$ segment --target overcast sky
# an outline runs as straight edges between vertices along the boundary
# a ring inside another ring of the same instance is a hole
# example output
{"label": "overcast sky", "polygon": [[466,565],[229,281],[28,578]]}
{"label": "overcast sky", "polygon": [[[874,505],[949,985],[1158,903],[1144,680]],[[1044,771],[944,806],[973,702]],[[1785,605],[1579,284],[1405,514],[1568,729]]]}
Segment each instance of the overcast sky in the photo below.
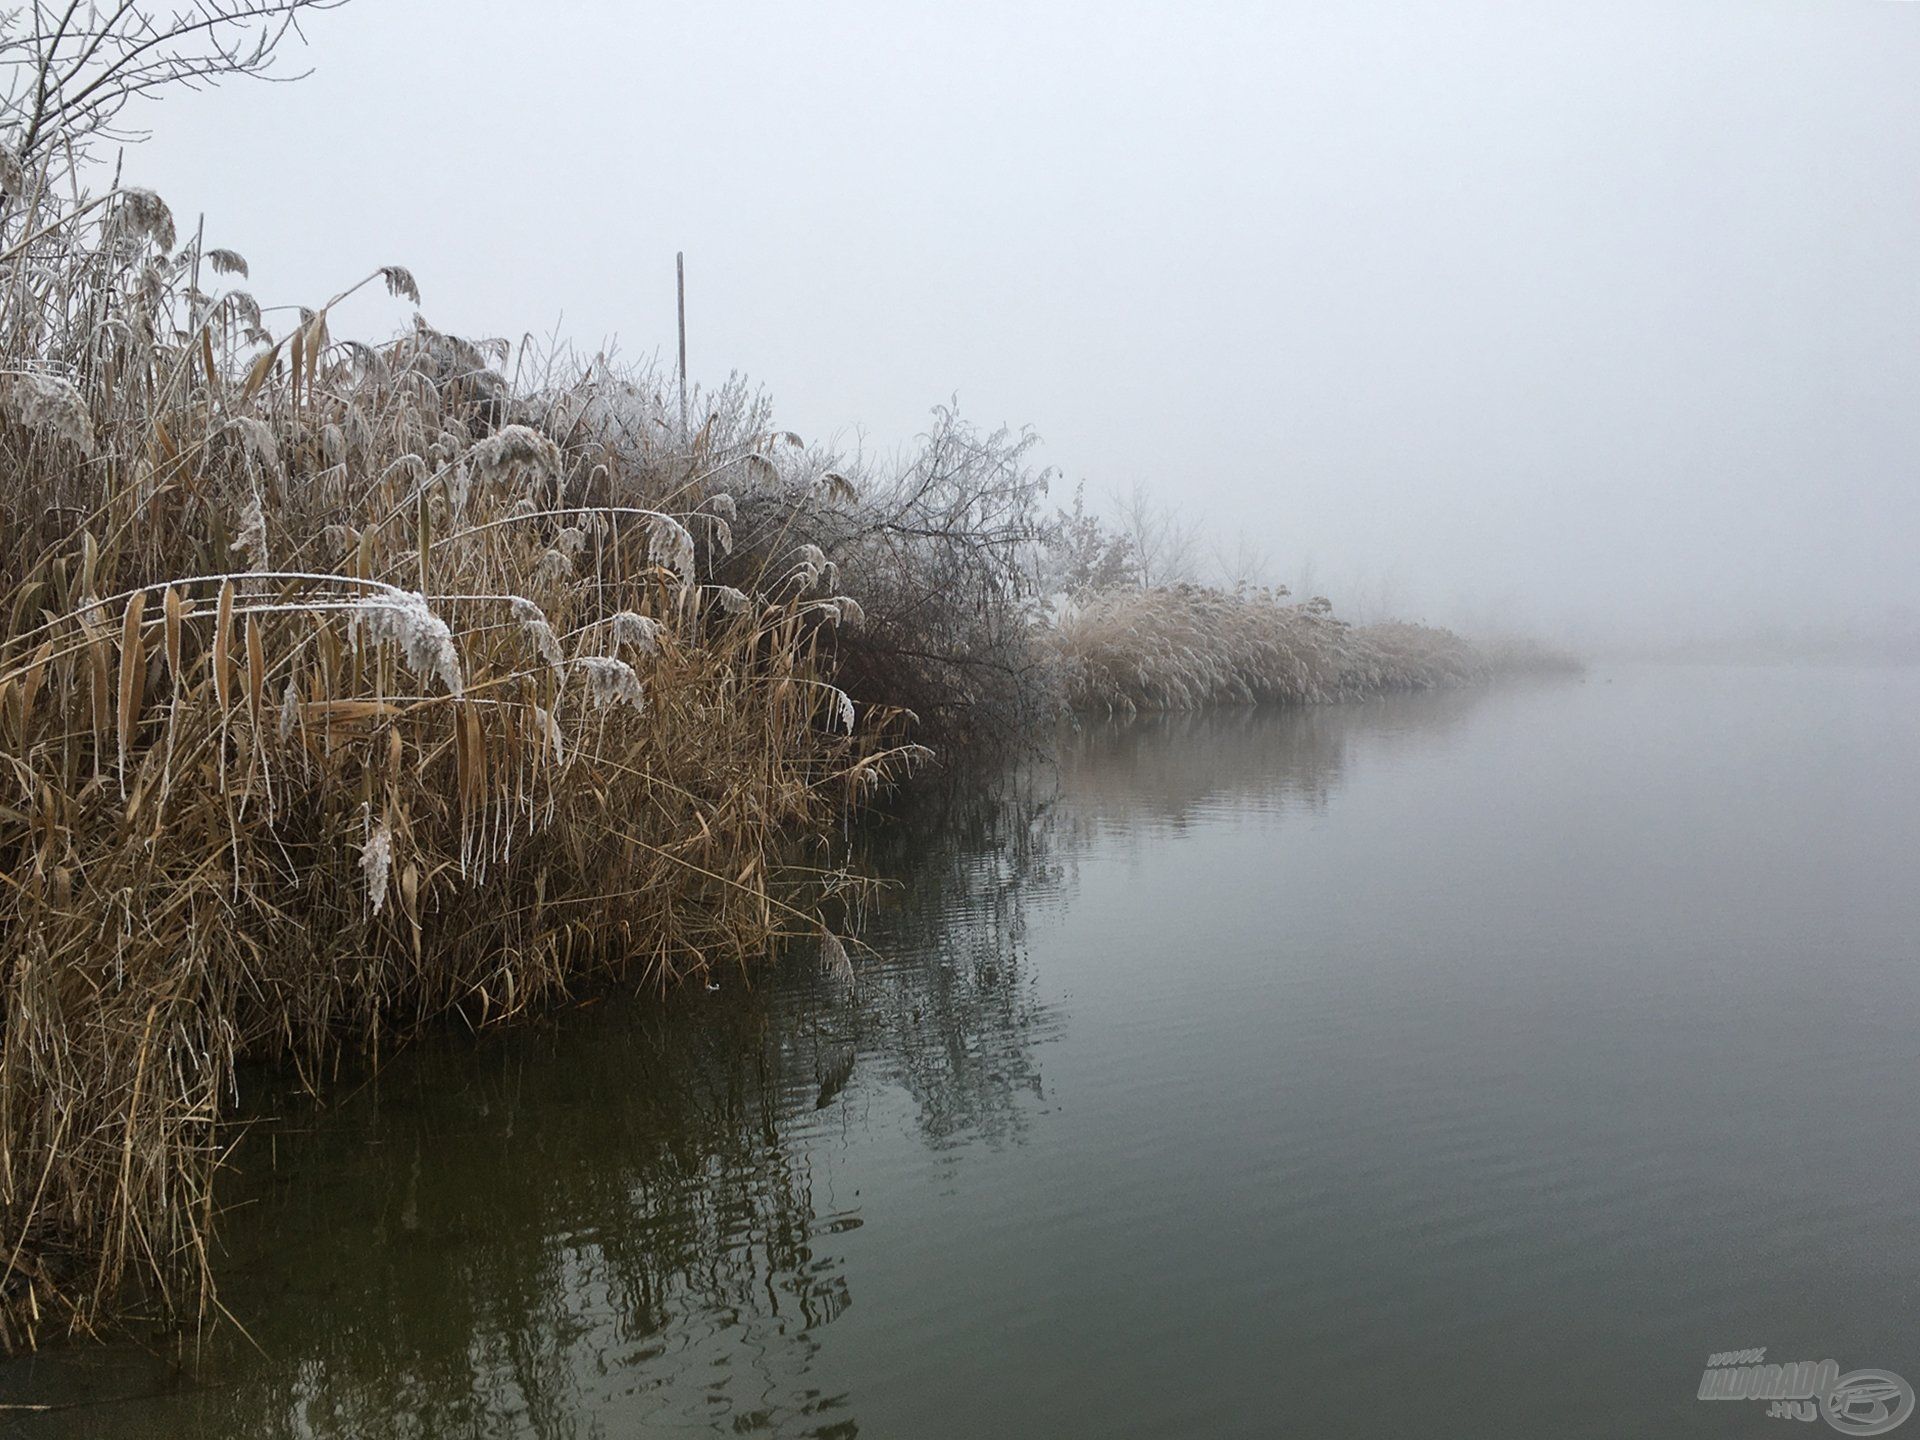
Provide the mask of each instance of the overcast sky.
{"label": "overcast sky", "polygon": [[[907,440],[950,394],[975,420],[1034,425],[1049,462],[1096,493],[1146,480],[1229,540],[1251,536],[1289,577],[1311,560],[1325,588],[1432,618],[1471,622],[1492,612],[1589,635],[1833,614],[1874,619],[1920,599],[1920,6],[1881,0],[1513,0],[1014,3],[685,4],[362,0],[309,22],[311,77],[296,86],[239,85],[146,108],[156,138],[128,155],[128,172],[251,260],[261,301],[316,303],[382,262],[412,266],[435,324],[473,334],[561,330],[591,350],[613,335],[632,356],[671,351],[673,252],[688,252],[692,371],[712,381],[741,369],[773,392],[782,421],[808,436]],[[362,335],[404,325],[407,311],[385,299],[349,317]]]}

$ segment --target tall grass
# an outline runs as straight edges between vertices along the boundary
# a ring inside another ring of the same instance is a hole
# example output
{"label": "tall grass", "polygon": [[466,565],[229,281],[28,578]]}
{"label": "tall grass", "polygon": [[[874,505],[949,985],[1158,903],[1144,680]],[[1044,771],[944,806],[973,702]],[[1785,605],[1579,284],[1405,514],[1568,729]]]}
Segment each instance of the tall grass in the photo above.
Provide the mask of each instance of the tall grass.
{"label": "tall grass", "polygon": [[[604,370],[505,373],[501,354],[426,327],[378,349],[330,334],[331,302],[274,326],[244,289],[241,257],[178,239],[164,203],[144,191],[62,199],[28,176],[0,220],[0,641],[0,1348],[99,1325],[130,1281],[185,1321],[212,1313],[211,1180],[242,1059],[288,1060],[317,1083],[344,1042],[378,1047],[441,1015],[486,1026],[615,972],[659,984],[759,955],[781,934],[821,935],[850,885],[830,842],[834,815],[910,760],[829,676],[833,633],[859,613],[813,558],[763,537],[757,567],[714,579],[730,545],[728,478],[773,444],[752,410],[709,410],[691,434],[640,407],[634,385]],[[417,301],[408,272],[390,267],[367,280]],[[784,861],[794,837],[811,837],[804,865]]]}

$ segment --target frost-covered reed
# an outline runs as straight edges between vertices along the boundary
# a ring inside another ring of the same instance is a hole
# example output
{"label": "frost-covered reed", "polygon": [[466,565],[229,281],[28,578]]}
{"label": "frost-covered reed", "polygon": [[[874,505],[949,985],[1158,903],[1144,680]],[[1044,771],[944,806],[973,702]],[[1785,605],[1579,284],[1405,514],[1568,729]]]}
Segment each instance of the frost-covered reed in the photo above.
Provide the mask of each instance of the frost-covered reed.
{"label": "frost-covered reed", "polygon": [[1294,604],[1282,590],[1181,585],[1150,588],[1112,587],[1080,595],[1065,605],[1052,630],[1067,704],[1075,710],[1105,713],[1190,710],[1225,704],[1311,703],[1364,698],[1388,692],[1458,686],[1523,669],[1566,669],[1572,662],[1544,648],[1487,649],[1445,629],[1400,622],[1355,626],[1337,618],[1323,597]]}
{"label": "frost-covered reed", "polygon": [[[607,369],[534,368],[420,322],[397,342],[374,347],[332,335],[332,307],[269,313],[238,287],[245,261],[181,236],[159,196],[131,190],[88,201],[30,175],[0,202],[0,808],[0,1350],[99,1325],[133,1281],[183,1320],[211,1314],[212,1179],[242,1059],[285,1059],[317,1083],[346,1045],[379,1048],[438,1016],[492,1025],[607,975],[656,984],[753,959],[784,933],[820,940],[835,971],[848,969],[832,820],[914,754],[877,739],[827,663],[834,636],[860,606],[835,590],[827,553],[796,557],[806,583],[728,568],[729,478],[782,443],[751,407],[631,434]],[[417,302],[412,275],[390,266],[365,281]],[[782,860],[807,836],[808,869]]]}

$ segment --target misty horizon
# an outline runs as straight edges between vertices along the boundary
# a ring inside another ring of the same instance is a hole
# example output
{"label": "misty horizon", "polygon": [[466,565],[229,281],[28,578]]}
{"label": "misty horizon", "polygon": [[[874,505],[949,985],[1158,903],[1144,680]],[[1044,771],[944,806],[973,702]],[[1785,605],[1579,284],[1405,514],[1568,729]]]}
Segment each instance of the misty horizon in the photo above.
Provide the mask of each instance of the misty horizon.
{"label": "misty horizon", "polygon": [[[543,27],[522,7],[418,2],[366,23],[351,11],[310,17],[299,85],[224,87],[140,111],[154,138],[126,151],[125,172],[254,262],[252,287],[265,304],[316,303],[380,263],[411,266],[433,324],[472,335],[542,334],[672,364],[675,251],[688,255],[690,372],[710,384],[737,370],[769,390],[782,423],[812,439],[885,452],[907,443],[952,396],[974,422],[1034,427],[1063,505],[1082,480],[1092,501],[1144,484],[1225,547],[1242,544],[1269,557],[1268,578],[1329,593],[1345,610],[1564,637],[1592,649],[1898,639],[1920,629],[1920,487],[1915,487],[1920,133],[1920,10],[1890,3],[1484,6],[1210,6],[1206,25],[1148,8],[996,7],[909,18],[863,6],[649,14],[593,5]],[[406,325],[409,308],[383,297],[350,302],[335,328],[379,338]]]}

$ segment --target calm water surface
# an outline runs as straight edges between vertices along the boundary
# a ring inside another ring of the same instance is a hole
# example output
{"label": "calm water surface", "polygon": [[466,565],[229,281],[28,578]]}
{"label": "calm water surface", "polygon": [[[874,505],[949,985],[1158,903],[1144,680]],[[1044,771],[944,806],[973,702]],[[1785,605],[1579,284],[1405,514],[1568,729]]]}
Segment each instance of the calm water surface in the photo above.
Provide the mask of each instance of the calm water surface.
{"label": "calm water surface", "polygon": [[1768,1436],[1765,1404],[1694,1399],[1706,1355],[1732,1347],[1920,1374],[1920,672],[1642,669],[1561,684],[1295,713],[1223,714],[1088,731],[1042,768],[882,834],[874,861],[904,883],[867,932],[884,953],[847,1000],[808,967],[660,1005],[609,1000],[524,1033],[421,1047],[323,1111],[289,1104],[249,1139],[231,1186],[223,1296],[259,1346],[218,1342],[185,1367],[124,1347],[52,1354],[0,1370],[0,1399],[73,1406],[17,1425],[23,1436],[1377,1436]]}

